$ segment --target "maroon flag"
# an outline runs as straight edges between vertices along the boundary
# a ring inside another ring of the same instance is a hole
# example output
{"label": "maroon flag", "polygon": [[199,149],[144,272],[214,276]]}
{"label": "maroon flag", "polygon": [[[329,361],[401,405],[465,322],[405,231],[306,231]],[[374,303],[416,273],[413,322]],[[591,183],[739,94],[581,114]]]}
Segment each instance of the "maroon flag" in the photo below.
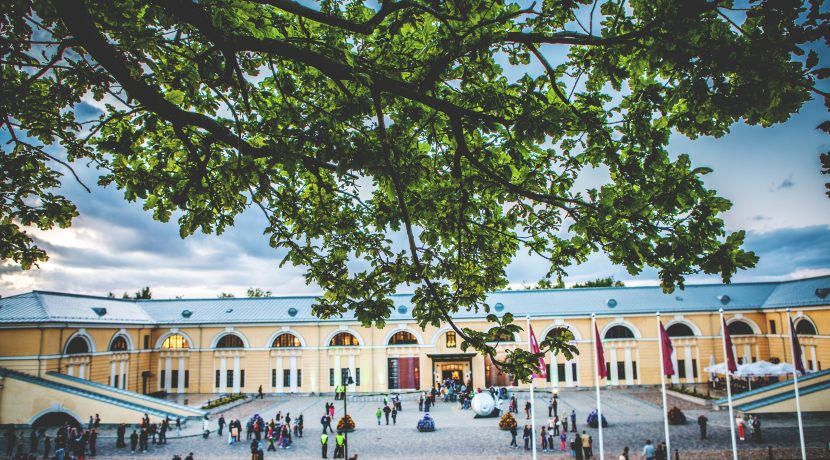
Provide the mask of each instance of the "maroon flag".
{"label": "maroon flag", "polygon": [[671,376],[675,374],[675,372],[671,356],[673,352],[673,344],[661,321],[660,323],[660,338],[662,350],[663,370],[665,376]]}
{"label": "maroon flag", "polygon": [[800,345],[797,334],[795,330],[794,324],[791,317],[789,320],[790,324],[791,344],[792,348],[793,348],[792,352],[794,359],[794,366],[795,370],[799,372],[803,375],[806,373],[803,363],[802,351]]}
{"label": "maroon flag", "polygon": [[722,323],[722,327],[726,350],[726,360],[727,368],[728,372],[732,373],[737,372],[737,364],[735,359],[733,350],[733,346],[731,338],[725,319],[723,319]]}
{"label": "maroon flag", "polygon": [[607,378],[608,372],[605,363],[604,352],[602,344],[598,330],[595,323],[595,342],[597,358],[597,369],[598,375],[600,379]]}
{"label": "maroon flag", "polygon": [[[528,323],[529,329],[529,338],[530,352],[535,354],[540,352],[540,348],[533,332],[532,326]],[[540,374],[533,374],[533,378],[545,378],[547,377],[545,361],[543,357],[539,357],[539,366]]]}

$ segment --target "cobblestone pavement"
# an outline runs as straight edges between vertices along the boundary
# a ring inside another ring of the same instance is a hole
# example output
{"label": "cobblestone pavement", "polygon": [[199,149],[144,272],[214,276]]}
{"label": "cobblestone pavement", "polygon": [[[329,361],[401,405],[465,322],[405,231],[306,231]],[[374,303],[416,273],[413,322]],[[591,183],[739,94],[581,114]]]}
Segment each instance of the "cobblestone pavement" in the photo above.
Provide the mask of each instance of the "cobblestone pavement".
{"label": "cobblestone pavement", "polygon": [[[348,410],[356,422],[357,430],[349,435],[349,455],[359,454],[361,460],[391,458],[424,459],[439,458],[443,460],[479,458],[490,459],[530,458],[530,453],[522,449],[511,449],[509,432],[499,431],[496,418],[475,419],[472,412],[458,409],[458,404],[438,402],[431,412],[436,422],[437,431],[430,433],[420,433],[414,428],[422,413],[417,412],[417,402],[405,400],[396,425],[378,424],[373,412],[382,404],[371,397],[359,397],[349,401]],[[606,459],[616,459],[625,445],[631,447],[631,460],[642,458],[639,454],[646,439],[661,441],[663,436],[662,412],[659,406],[642,399],[635,393],[643,390],[615,390],[603,392],[602,406],[610,426],[603,430]],[[255,412],[270,420],[278,411],[290,413],[294,420],[302,412],[305,420],[305,437],[296,439],[291,449],[266,452],[265,458],[320,459],[320,420],[325,402],[332,398],[296,396],[256,400],[225,412],[225,419],[240,418],[243,422]],[[730,440],[727,411],[683,410],[690,422],[687,426],[671,426],[672,449],[679,449],[681,459],[729,459]],[[250,458],[248,442],[233,446],[227,445],[227,438],[220,439],[214,431],[206,441],[196,434],[199,428],[191,425],[178,440],[174,432],[166,446],[151,445],[148,453],[131,455],[128,450],[114,448],[114,438],[104,437],[99,440],[99,457],[118,458],[170,459],[174,454],[185,455],[192,451],[197,460],[204,458]],[[798,435],[794,414],[774,417],[763,417],[765,438],[762,443],[740,443],[740,459],[766,458],[768,445],[777,450],[776,458],[783,458],[781,448],[798,448]],[[576,410],[578,431],[586,430],[598,444],[598,432],[584,424],[587,413],[595,407],[594,391],[565,390],[560,393],[559,414]],[[808,446],[816,447],[814,458],[829,458],[823,448],[830,439],[830,420],[825,418],[807,418],[805,429]],[[547,392],[537,394],[537,427],[547,422]],[[694,421],[701,412],[710,419],[709,439],[701,441]],[[539,451],[539,458],[562,459],[571,458],[568,452],[543,452]],[[335,421],[343,415],[343,401],[336,401]],[[521,426],[530,421],[521,413],[515,415]],[[520,408],[528,395],[519,392]],[[333,438],[327,456],[333,457]],[[798,454],[792,450],[787,456],[794,459]],[[518,442],[522,444],[521,429]],[[598,447],[594,458],[599,458]]]}

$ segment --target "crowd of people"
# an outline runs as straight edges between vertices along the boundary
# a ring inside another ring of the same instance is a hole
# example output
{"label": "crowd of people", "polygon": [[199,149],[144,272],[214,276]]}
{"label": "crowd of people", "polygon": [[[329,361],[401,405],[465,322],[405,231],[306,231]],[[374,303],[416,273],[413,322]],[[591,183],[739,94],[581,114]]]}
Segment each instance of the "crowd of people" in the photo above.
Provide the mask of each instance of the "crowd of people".
{"label": "crowd of people", "polygon": [[[45,428],[32,429],[29,436],[29,447],[26,446],[24,433],[18,434],[11,428],[6,433],[6,457],[13,460],[35,460],[40,454],[42,445],[42,458],[59,460],[72,459],[84,459],[97,456],[98,442],[101,426],[101,419],[98,413],[90,417],[86,427],[73,425],[67,422],[57,428],[53,438],[48,435]],[[129,446],[132,453],[149,451],[149,444],[167,444],[167,433],[170,429],[171,420],[165,417],[160,424],[150,422],[149,416],[146,412],[129,437]],[[116,430],[116,448],[127,448],[127,424],[120,424]],[[176,418],[175,425],[179,434],[181,429],[181,419]],[[192,452],[188,459],[192,460]]]}
{"label": "crowd of people", "polygon": [[[293,420],[289,412],[284,415],[279,410],[274,417],[267,423],[260,414],[255,414],[247,420],[243,428],[241,420],[237,419],[226,420],[223,414],[219,416],[217,433],[220,438],[224,436],[227,427],[228,445],[239,445],[242,441],[241,437],[244,430],[246,436],[246,441],[250,441],[250,448],[253,459],[267,451],[275,452],[277,448],[284,449],[290,449],[295,438],[302,438],[304,426],[303,413]],[[209,435],[209,429],[206,429],[204,435],[206,439]]]}

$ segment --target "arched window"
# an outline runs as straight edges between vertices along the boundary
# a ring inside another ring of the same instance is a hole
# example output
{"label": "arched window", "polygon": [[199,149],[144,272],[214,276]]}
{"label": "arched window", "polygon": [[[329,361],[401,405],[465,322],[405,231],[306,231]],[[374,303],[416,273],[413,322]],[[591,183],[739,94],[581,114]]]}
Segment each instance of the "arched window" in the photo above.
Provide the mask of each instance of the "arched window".
{"label": "arched window", "polygon": [[84,354],[90,352],[90,347],[89,343],[85,337],[81,336],[76,336],[71,339],[67,345],[66,350],[66,354]]}
{"label": "arched window", "polygon": [[166,338],[162,344],[161,349],[185,349],[189,348],[189,344],[186,338],[179,334],[175,334]]}
{"label": "arched window", "polygon": [[667,334],[671,337],[692,337],[695,335],[692,329],[687,324],[681,323],[676,323],[671,325],[667,329]]}
{"label": "arched window", "polygon": [[242,339],[238,336],[234,334],[228,334],[221,337],[217,343],[216,347],[217,349],[240,348],[244,348],[244,343]]}
{"label": "arched window", "polygon": [[621,325],[615,325],[610,328],[605,334],[604,339],[634,339],[635,336],[631,329],[625,326]]}
{"label": "arched window", "polygon": [[119,335],[113,340],[110,346],[110,351],[128,351],[128,345],[125,337]]}
{"label": "arched window", "polygon": [[808,320],[804,319],[799,319],[795,324],[795,330],[798,335],[817,335],[816,329],[813,323]]}
{"label": "arched window", "polygon": [[494,342],[515,342],[515,337],[511,333],[504,331],[498,331],[495,329],[491,329],[488,334],[489,336],[489,341]]}
{"label": "arched window", "polygon": [[751,326],[747,323],[743,321],[737,321],[730,323],[727,327],[730,335],[754,335],[754,332]]}
{"label": "arched window", "polygon": [[347,332],[341,332],[334,336],[331,340],[329,346],[359,346],[358,339],[353,335]]}
{"label": "arched window", "polygon": [[407,331],[399,331],[394,334],[390,339],[388,343],[390,345],[413,345],[418,343],[417,339],[414,334]]}
{"label": "arched window", "polygon": [[575,340],[575,337],[573,331],[566,327],[556,327],[547,332],[545,339],[552,337],[556,338],[560,337],[564,337],[566,341],[570,341]]}
{"label": "arched window", "polygon": [[273,342],[272,345],[273,348],[288,348],[301,347],[301,343],[299,339],[294,335],[289,333],[285,333],[276,337]]}

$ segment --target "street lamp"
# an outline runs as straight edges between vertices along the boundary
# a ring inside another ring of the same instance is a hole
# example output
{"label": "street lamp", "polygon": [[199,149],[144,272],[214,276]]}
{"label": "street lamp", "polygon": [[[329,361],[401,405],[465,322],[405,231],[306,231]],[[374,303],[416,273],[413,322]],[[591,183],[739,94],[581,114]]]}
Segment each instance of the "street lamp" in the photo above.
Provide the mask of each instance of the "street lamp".
{"label": "street lamp", "polygon": [[[347,394],[348,385],[354,384],[354,381],[351,375],[350,368],[346,368],[346,381],[343,390],[344,412],[344,419],[348,416],[347,411]],[[348,460],[348,423],[344,422],[344,433],[345,437],[344,442],[344,455],[346,460]]]}

